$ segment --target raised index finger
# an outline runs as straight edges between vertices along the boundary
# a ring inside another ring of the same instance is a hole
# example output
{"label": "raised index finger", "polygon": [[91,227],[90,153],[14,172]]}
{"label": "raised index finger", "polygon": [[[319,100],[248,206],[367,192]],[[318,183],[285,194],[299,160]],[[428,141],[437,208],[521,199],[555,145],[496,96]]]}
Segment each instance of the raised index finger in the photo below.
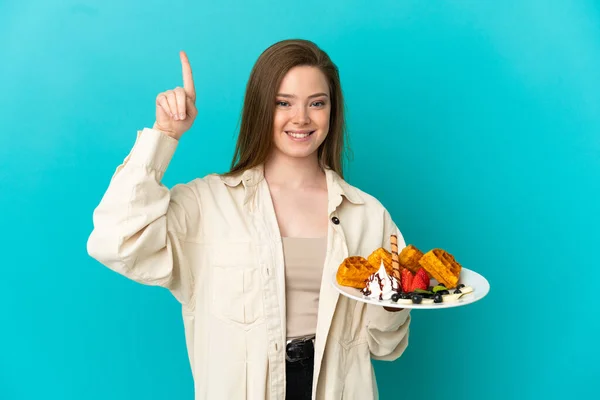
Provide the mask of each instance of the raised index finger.
{"label": "raised index finger", "polygon": [[185,52],[181,50],[180,55],[182,65],[183,83],[183,87],[185,91],[187,96],[195,103],[196,97],[195,88],[192,73],[191,66]]}

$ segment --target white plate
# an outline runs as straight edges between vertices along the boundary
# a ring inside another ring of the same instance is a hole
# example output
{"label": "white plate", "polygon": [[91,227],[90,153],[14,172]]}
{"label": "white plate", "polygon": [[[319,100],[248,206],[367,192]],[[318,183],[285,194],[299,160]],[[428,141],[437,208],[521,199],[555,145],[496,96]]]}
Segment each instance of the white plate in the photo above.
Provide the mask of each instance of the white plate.
{"label": "white plate", "polygon": [[[337,269],[333,274],[331,282],[335,289],[345,296],[361,302],[393,308],[430,309],[435,309],[456,307],[463,306],[476,302],[486,296],[490,290],[490,286],[487,280],[481,275],[473,271],[463,267],[460,275],[459,282],[473,288],[473,292],[461,296],[458,300],[451,302],[447,302],[428,304],[413,304],[415,303],[405,304],[395,303],[390,300],[381,300],[371,299],[363,296],[360,289],[339,285],[336,279]],[[431,279],[430,286],[435,286],[438,282],[434,279]]]}

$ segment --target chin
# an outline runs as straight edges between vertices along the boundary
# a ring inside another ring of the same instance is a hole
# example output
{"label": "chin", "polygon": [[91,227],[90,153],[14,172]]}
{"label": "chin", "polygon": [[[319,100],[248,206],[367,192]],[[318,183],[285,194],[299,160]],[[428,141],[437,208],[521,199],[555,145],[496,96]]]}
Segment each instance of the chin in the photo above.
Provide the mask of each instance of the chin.
{"label": "chin", "polygon": [[287,157],[296,158],[298,159],[311,157],[317,154],[315,153],[317,152],[295,152],[291,151],[289,152],[284,152],[284,153]]}
{"label": "chin", "polygon": [[313,150],[287,149],[283,148],[285,149],[278,148],[277,150],[281,155],[285,157],[299,159],[306,158],[317,155],[317,149]]}

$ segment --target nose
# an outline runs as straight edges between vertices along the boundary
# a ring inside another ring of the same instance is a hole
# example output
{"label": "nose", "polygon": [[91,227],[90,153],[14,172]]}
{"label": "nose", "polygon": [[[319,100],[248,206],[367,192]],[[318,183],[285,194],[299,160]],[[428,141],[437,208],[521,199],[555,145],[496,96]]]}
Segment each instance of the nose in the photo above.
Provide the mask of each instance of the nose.
{"label": "nose", "polygon": [[296,109],[296,111],[292,121],[294,124],[303,125],[310,123],[310,118],[308,113],[305,107],[301,106]]}

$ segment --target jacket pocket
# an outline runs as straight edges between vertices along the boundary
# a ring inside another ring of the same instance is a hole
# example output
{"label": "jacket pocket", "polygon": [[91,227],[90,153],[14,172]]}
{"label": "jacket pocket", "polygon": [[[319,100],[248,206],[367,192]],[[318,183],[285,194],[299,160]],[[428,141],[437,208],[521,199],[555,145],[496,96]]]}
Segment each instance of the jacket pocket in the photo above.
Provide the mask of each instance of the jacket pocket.
{"label": "jacket pocket", "polygon": [[260,291],[259,272],[258,268],[247,268],[214,266],[212,270],[213,272],[212,287],[212,308],[216,316],[237,322],[243,324],[250,324],[258,320],[262,314],[262,296]]}
{"label": "jacket pocket", "polygon": [[211,264],[211,273],[209,285],[211,289],[211,309],[213,314],[221,319],[247,325],[257,322],[263,315],[263,309],[260,271],[257,265],[252,262],[253,258],[250,246],[243,244],[237,244],[237,251],[232,251],[232,245],[228,243],[213,246],[213,256]]}

